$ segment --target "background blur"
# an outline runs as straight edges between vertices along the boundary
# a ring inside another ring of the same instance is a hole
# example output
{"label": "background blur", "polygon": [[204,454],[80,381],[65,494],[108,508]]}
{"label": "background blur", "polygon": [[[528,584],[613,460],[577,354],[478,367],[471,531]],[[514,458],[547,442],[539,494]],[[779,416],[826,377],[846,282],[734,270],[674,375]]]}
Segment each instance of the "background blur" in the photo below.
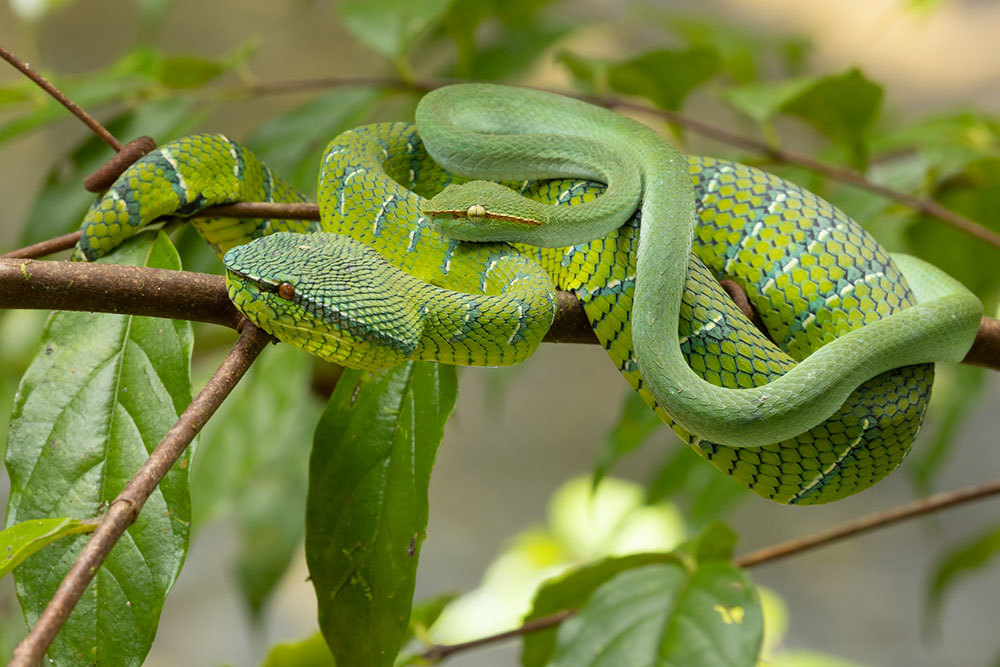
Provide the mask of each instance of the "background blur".
{"label": "background blur", "polygon": [[[442,445],[431,486],[431,513],[416,598],[448,590],[466,591],[477,587],[485,569],[519,531],[545,521],[548,499],[562,482],[591,470],[604,436],[617,419],[627,387],[599,347],[546,345],[523,368],[462,371],[459,402]],[[855,65],[886,88],[884,122],[889,124],[946,110],[967,109],[994,115],[1000,112],[999,3],[980,0],[942,2],[739,0],[611,3],[579,0],[552,4],[548,13],[574,15],[582,26],[568,31],[518,82],[570,89],[569,75],[550,57],[558,48],[593,57],[623,59],[644,48],[678,43],[667,28],[670,18],[689,17],[732,25],[749,34],[798,38],[808,49],[808,72],[838,72]],[[957,586],[946,602],[939,633],[922,631],[922,606],[931,569],[950,545],[972,538],[998,522],[995,501],[970,505],[751,570],[754,579],[783,597],[789,612],[787,647],[815,649],[868,665],[994,665],[1000,653],[996,611],[1000,588],[1000,568],[987,569]],[[255,51],[241,72],[259,81],[387,75],[387,65],[342,29],[332,3],[189,0],[170,2],[156,30],[143,25],[135,2],[104,0],[70,3],[34,21],[23,18],[36,6],[27,0],[0,3],[0,42],[40,70],[66,75],[107,67],[138,42],[149,39],[166,53],[217,57],[251,44]],[[315,603],[302,558],[298,557],[257,625],[249,621],[229,569],[234,547],[231,522],[222,519],[195,532],[186,565],[166,605],[148,665],[257,664],[274,641],[299,638],[315,631]],[[829,506],[789,509],[747,494],[723,517],[741,535],[741,552],[797,537],[860,515],[908,501],[916,495],[913,477],[902,469],[871,490]],[[55,161],[88,133],[70,118],[0,144],[0,250],[16,247],[35,197]],[[1000,375],[985,375],[986,390],[961,420],[933,487],[937,491],[989,480],[1000,472]],[[316,94],[290,93],[239,97],[211,106],[196,130],[221,131],[239,140],[265,121]],[[8,413],[17,378],[32,351],[44,318],[34,313],[0,316],[1,412]],[[622,462],[612,474],[645,484],[668,450],[681,446],[664,428],[640,452]],[[705,93],[687,102],[684,112],[753,135],[753,127]],[[461,655],[448,661],[455,666],[516,664],[517,643]],[[0,582],[0,623],[9,637],[21,621],[8,577]],[[783,129],[784,145],[809,153],[823,148],[814,135],[795,125]],[[966,377],[942,371],[940,392],[976,395]],[[686,134],[689,152],[733,155],[733,149]],[[0,87],[18,80],[17,72],[0,66]],[[998,273],[1000,253],[993,252],[991,262],[973,270]],[[418,75],[431,75],[438,64],[414,62]],[[944,414],[935,412],[925,430],[932,435]],[[6,500],[6,476],[0,473],[0,501]],[[880,239],[895,250],[892,237]]]}

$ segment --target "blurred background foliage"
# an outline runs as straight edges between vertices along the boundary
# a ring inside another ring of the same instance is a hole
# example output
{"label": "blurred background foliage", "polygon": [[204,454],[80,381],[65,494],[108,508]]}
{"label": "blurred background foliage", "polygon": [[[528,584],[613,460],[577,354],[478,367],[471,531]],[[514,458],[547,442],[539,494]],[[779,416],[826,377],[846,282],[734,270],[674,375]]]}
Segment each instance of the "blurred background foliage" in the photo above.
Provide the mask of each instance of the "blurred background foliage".
{"label": "blurred background foliage", "polygon": [[[408,118],[426,83],[451,78],[495,80],[631,101],[628,112],[660,129],[688,151],[741,160],[778,173],[826,197],[868,228],[887,248],[931,260],[967,284],[995,314],[1000,292],[1000,250],[884,197],[698,132],[684,117],[860,172],[876,183],[933,200],[1000,232],[1000,67],[992,57],[1000,7],[971,0],[855,0],[809,4],[785,0],[603,3],[584,0],[364,0],[226,3],[209,0],[11,0],[0,6],[0,41],[30,62],[125,141],[145,133],[162,142],[195,130],[222,131],[246,143],[300,189],[313,193],[320,152],[332,135],[366,121]],[[509,627],[526,608],[535,584],[568,564],[609,555],[640,533],[643,546],[668,547],[721,517],[734,527],[746,549],[786,539],[917,495],[982,480],[1000,468],[997,379],[973,368],[941,368],[926,429],[900,472],[873,490],[826,508],[784,508],[753,497],[675,442],[595,350],[548,346],[521,368],[462,372],[461,399],[445,439],[431,488],[431,521],[418,582],[418,598],[452,590],[472,591],[450,605],[432,604],[418,638],[454,641]],[[309,635],[316,623],[300,549],[309,435],[337,371],[281,347],[262,359],[202,435],[193,465],[194,544],[181,580],[168,600],[149,664],[260,663],[271,642]],[[967,508],[752,572],[776,593],[765,593],[768,664],[983,664],[999,655],[991,615],[978,613],[999,592],[997,512],[988,506]],[[0,168],[4,206],[0,224],[0,247],[11,248],[74,230],[91,199],[79,182],[109,156],[106,148],[30,82],[0,69]],[[4,311],[0,316],[0,452],[17,383],[35,349],[44,315]],[[196,331],[195,376],[205,381],[233,337],[203,326]],[[7,656],[23,630],[8,578],[0,583],[0,657]],[[174,237],[187,269],[219,272],[218,262],[186,229]],[[452,664],[511,664],[515,659],[508,647],[452,658]],[[585,479],[555,492],[561,482],[582,474],[605,480],[592,500]],[[309,641],[272,652],[269,664],[292,664],[280,656],[317,647]],[[682,113],[668,124],[657,110]]]}

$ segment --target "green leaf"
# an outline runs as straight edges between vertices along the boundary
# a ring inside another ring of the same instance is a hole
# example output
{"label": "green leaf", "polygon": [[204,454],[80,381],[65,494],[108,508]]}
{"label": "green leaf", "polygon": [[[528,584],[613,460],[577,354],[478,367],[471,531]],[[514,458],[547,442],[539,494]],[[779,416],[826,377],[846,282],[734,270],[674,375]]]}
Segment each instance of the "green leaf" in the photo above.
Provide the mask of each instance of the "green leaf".
{"label": "green leaf", "polygon": [[288,180],[293,187],[307,193],[315,191],[323,149],[335,136],[363,122],[368,116],[381,96],[376,90],[365,88],[335,90],[312,100],[262,124],[247,138],[246,143],[277,174]]}
{"label": "green leaf", "polygon": [[497,38],[477,49],[470,60],[468,67],[468,78],[483,80],[510,80],[537,64],[542,54],[560,39],[568,33],[569,29],[564,26],[537,25],[529,27],[515,27],[501,31]]}
{"label": "green leaf", "polygon": [[235,570],[244,600],[255,617],[286,570],[303,537],[309,449],[312,443],[311,433],[323,407],[311,393],[312,359],[294,347],[283,345],[268,350],[257,360],[204,430],[192,466],[192,492],[195,530],[204,527],[211,519],[224,514],[235,515],[238,540]]}
{"label": "green leaf", "polygon": [[[28,220],[22,233],[21,244],[27,245],[73,231],[79,227],[87,210],[96,196],[83,188],[82,180],[106,162],[113,154],[104,142],[92,135],[76,145],[68,155],[60,156],[49,171],[28,215]],[[110,131],[123,140],[130,140],[146,134],[161,142],[171,139],[197,123],[204,116],[205,110],[195,111],[193,102],[183,97],[170,98],[147,103],[135,111],[126,112],[105,125]]]}
{"label": "green leaf", "polygon": [[436,452],[456,397],[456,374],[453,366],[410,362],[384,372],[345,371],[318,425],[311,459],[306,521],[306,558],[318,601],[320,627],[339,664],[391,665],[401,644],[408,623],[417,564],[428,515],[427,487]]}
{"label": "green leaf", "polygon": [[564,50],[557,53],[555,58],[556,62],[566,67],[578,87],[591,94],[602,94],[607,86],[608,69],[612,66],[612,62],[602,59],[584,57]]}
{"label": "green leaf", "polygon": [[593,483],[595,487],[613,466],[623,457],[639,448],[651,435],[664,427],[663,423],[653,410],[647,405],[636,392],[627,392],[618,421],[604,439],[593,473]]}
{"label": "green leaf", "polygon": [[925,617],[928,621],[937,622],[945,596],[959,581],[989,566],[1000,553],[1000,527],[996,527],[967,541],[951,546],[944,556],[937,561],[928,587],[925,605]]}
{"label": "green leaf", "polygon": [[163,59],[159,64],[157,75],[158,80],[170,88],[178,89],[185,88],[197,88],[217,77],[225,71],[225,67],[220,63],[192,56],[176,56]]}
{"label": "green leaf", "polygon": [[73,518],[64,517],[58,518],[30,520],[13,525],[0,532],[0,579],[13,570],[30,556],[49,544],[67,536],[92,532],[97,527],[97,523],[86,523]]}
{"label": "green leaf", "polygon": [[731,528],[719,521],[712,521],[694,538],[679,546],[675,551],[688,557],[699,563],[714,560],[730,560],[732,557],[739,540],[738,536]]}
{"label": "green leaf", "polygon": [[974,170],[979,162],[987,172],[996,172],[996,163],[1000,158],[1000,122],[986,115],[969,112],[960,112],[929,117],[908,125],[892,128],[888,132],[873,138],[873,150],[886,153],[916,149],[925,159],[931,183],[962,176],[963,172]]}
{"label": "green leaf", "polygon": [[453,0],[342,0],[338,4],[339,15],[345,26],[357,39],[365,43],[388,60],[395,62],[402,58],[419,37],[425,33],[441,19]]}
{"label": "green leaf", "polygon": [[861,169],[867,165],[869,135],[880,114],[883,91],[882,87],[866,78],[860,70],[852,69],[844,73],[820,78],[812,85],[787,102],[783,107],[783,112],[801,118],[837,144],[843,146],[852,157],[852,166]]}
{"label": "green leaf", "polygon": [[[677,557],[670,553],[646,553],[610,558],[573,569],[546,582],[536,593],[531,611],[525,618],[525,623],[563,611],[581,608],[596,589],[622,572],[651,564],[668,563],[679,564]],[[523,635],[522,667],[541,667],[548,664],[555,652],[557,628],[552,628]]]}
{"label": "green leaf", "polygon": [[766,43],[764,39],[732,24],[719,19],[718,15],[704,16],[670,16],[667,20],[671,30],[684,37],[689,46],[699,46],[715,50],[719,55],[724,69],[731,78],[739,82],[747,82],[756,78],[758,69],[757,60],[758,55],[765,51]]}
{"label": "green leaf", "polygon": [[[6,524],[59,516],[90,518],[99,515],[132,477],[192,398],[189,372],[192,339],[190,323],[162,319],[77,312],[53,313],[42,337],[38,354],[23,377],[12,416],[6,463],[12,486]],[[47,653],[55,663],[95,662],[119,665],[141,665],[153,639],[164,599],[179,572],[187,550],[190,513],[187,479],[188,458],[184,455],[151,495],[136,521],[111,552]],[[18,596],[29,624],[34,624],[87,540],[80,537],[60,540],[20,565],[14,573]],[[180,269],[178,257],[164,235],[146,233],[121,246],[103,261]]]}
{"label": "green leaf", "polygon": [[788,104],[816,83],[814,77],[797,77],[778,81],[749,83],[724,89],[721,94],[722,99],[734,108],[745,114],[760,125],[767,125]]}
{"label": "green leaf", "polygon": [[616,666],[621,664],[689,667],[727,665],[755,665],[762,640],[763,622],[759,602],[752,584],[742,571],[726,562],[714,561],[702,565],[692,573],[677,564],[652,564],[622,572],[598,588],[581,611],[559,627],[557,647],[551,665],[555,667],[577,667]]}
{"label": "green leaf", "polygon": [[659,50],[646,53],[634,59],[612,66],[608,72],[608,82],[611,88],[618,92],[645,97],[661,108],[679,110],[689,93],[712,78],[720,68],[719,57],[715,51],[704,47],[695,47],[684,51]]}
{"label": "green leaf", "polygon": [[278,644],[272,647],[261,667],[335,667],[335,661],[320,631],[315,634],[303,640]]}

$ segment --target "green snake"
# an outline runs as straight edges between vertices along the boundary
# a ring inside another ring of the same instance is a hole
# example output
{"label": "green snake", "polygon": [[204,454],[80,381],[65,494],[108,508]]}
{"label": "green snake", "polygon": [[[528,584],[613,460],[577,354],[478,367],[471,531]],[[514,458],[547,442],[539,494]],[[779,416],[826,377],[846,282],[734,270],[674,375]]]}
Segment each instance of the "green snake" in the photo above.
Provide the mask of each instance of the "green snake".
{"label": "green snake", "polygon": [[[890,255],[847,216],[811,193],[764,171],[709,157],[682,156],[652,129],[604,109],[558,95],[484,84],[444,87],[425,96],[417,108],[417,124],[393,123],[359,127],[332,140],[324,155],[319,180],[320,221],[192,219],[225,263],[230,298],[247,317],[268,332],[323,358],[353,367],[382,368],[413,359],[472,365],[515,364],[532,354],[553,320],[556,289],[573,291],[581,301],[595,333],[633,389],[697,452],[763,497],[797,505],[827,502],[867,488],[895,468],[908,452],[926,411],[935,361],[959,361],[970,347],[983,311],[980,302],[957,282],[919,259]],[[220,135],[196,135],[167,144],[132,165],[88,213],[77,256],[93,260],[161,215],[189,215],[209,205],[239,201],[299,201],[303,199],[243,147]],[[740,283],[761,315],[769,337],[749,323],[718,283],[722,277]]]}

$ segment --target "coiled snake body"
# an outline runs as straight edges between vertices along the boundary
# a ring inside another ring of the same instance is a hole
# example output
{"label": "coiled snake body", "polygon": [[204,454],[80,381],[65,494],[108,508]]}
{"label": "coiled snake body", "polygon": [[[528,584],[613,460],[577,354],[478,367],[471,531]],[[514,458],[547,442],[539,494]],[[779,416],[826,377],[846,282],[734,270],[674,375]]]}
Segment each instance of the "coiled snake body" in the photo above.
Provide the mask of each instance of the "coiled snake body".
{"label": "coiled snake body", "polygon": [[[599,339],[629,383],[675,432],[714,464],[757,493],[778,502],[810,504],[833,500],[869,487],[898,465],[916,438],[929,396],[935,360],[959,361],[971,345],[983,308],[959,283],[915,258],[890,257],[863,229],[822,199],[767,172],[712,158],[680,155],[652,130],[608,111],[556,95],[471,83],[440,89],[423,98],[416,124],[396,123],[362,127],[335,138],[325,153],[318,186],[322,222],[193,219],[201,233],[225,259],[230,298],[252,321],[279,338],[327,359],[355,367],[388,367],[409,358],[473,365],[513,364],[531,355],[553,319],[555,288],[576,292]],[[130,167],[88,214],[78,255],[93,260],[160,215],[191,213],[210,205],[235,201],[296,201],[299,197],[244,148],[219,135],[198,135],[167,144]],[[748,322],[717,283],[726,276],[745,288],[774,342]],[[466,183],[454,173],[506,184]],[[546,205],[534,208],[516,194]]]}

